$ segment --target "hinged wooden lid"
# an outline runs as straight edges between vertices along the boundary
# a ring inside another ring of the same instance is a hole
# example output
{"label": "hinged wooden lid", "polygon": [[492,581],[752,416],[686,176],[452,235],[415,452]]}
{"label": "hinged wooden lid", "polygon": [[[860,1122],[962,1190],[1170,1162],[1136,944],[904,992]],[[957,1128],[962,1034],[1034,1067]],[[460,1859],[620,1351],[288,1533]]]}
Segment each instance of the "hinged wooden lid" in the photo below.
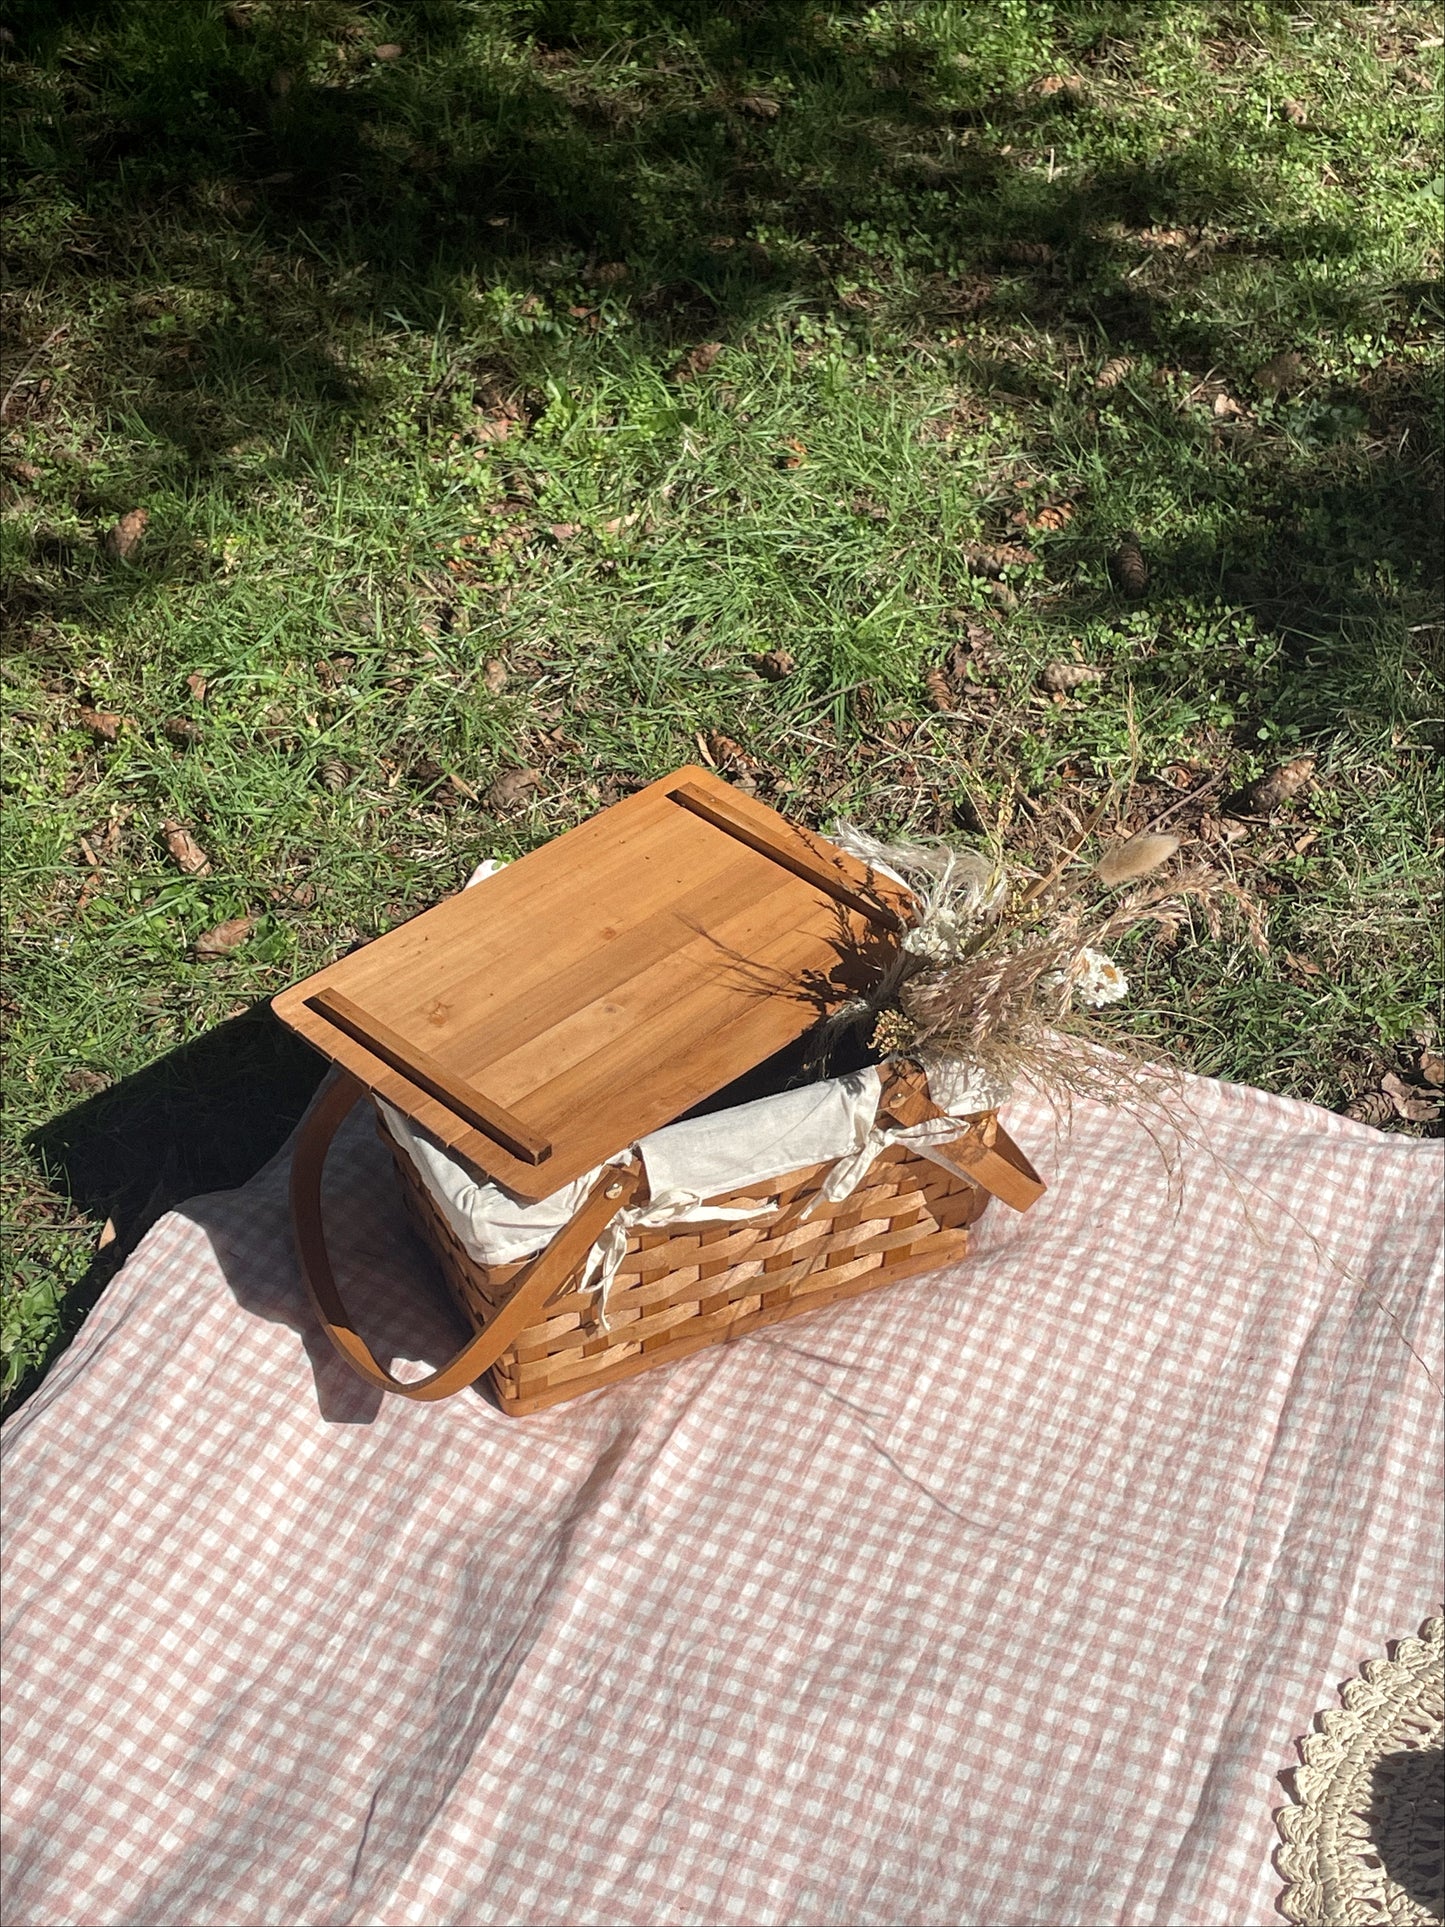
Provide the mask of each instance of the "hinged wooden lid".
{"label": "hinged wooden lid", "polygon": [[279,995],[273,1004],[279,1018],[440,1141],[524,1198],[544,1198],[641,1136],[671,1121],[805,1032],[828,1009],[875,982],[908,918],[909,897],[898,886],[700,768],[683,768],[522,858],[476,889],[460,893]]}

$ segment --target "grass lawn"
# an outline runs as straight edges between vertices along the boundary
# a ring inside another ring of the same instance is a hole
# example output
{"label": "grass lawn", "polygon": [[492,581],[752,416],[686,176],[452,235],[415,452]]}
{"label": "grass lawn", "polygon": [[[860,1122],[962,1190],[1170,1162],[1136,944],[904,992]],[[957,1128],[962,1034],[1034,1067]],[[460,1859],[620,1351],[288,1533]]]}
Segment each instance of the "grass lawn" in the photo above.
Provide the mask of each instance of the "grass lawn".
{"label": "grass lawn", "polygon": [[[20,0],[3,46],[11,206],[3,400],[8,1090],[4,1194],[6,1386],[32,1382],[108,1275],[96,1234],[112,1217],[121,1253],[157,1211],[193,1190],[239,1181],[282,1141],[317,1073],[258,1011],[275,990],[454,889],[483,854],[517,854],[678,763],[703,757],[802,821],[971,835],[1001,820],[1024,859],[1117,788],[1114,828],[1168,818],[1268,906],[1270,955],[1231,940],[1131,946],[1125,1022],[1194,1068],[1426,1131],[1437,994],[1441,707],[1440,27],[1433,8],[1307,4],[689,4],[588,0],[138,0],[73,8]],[[1245,797],[1277,765],[1296,765],[1273,809]],[[230,922],[226,955],[196,940]]]}

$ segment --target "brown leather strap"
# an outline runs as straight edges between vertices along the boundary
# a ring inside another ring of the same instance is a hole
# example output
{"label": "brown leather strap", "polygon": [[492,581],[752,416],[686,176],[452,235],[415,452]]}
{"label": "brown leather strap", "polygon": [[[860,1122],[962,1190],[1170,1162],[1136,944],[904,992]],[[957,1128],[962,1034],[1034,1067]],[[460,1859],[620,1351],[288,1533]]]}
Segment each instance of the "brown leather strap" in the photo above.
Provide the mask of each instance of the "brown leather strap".
{"label": "brown leather strap", "polygon": [[367,1090],[358,1080],[343,1072],[323,1092],[302,1125],[294,1153],[291,1178],[292,1219],[301,1272],[310,1301],[331,1343],[357,1374],[373,1386],[416,1401],[440,1400],[473,1384],[540,1315],[548,1299],[571,1277],[603,1230],[636,1193],[642,1178],[641,1166],[606,1167],[573,1218],[518,1275],[511,1294],[484,1329],[437,1371],[417,1381],[400,1381],[379,1364],[351,1322],[337,1288],[327,1250],[321,1208],[321,1183],[327,1152],[339,1126]]}
{"label": "brown leather strap", "polygon": [[[1016,1210],[1025,1211],[1043,1194],[1046,1188],[1031,1164],[990,1111],[969,1120],[968,1128],[956,1139],[928,1146],[928,1155],[950,1166]],[[879,1110],[905,1127],[948,1115],[929,1096],[926,1075],[917,1067],[903,1061],[885,1067]]]}

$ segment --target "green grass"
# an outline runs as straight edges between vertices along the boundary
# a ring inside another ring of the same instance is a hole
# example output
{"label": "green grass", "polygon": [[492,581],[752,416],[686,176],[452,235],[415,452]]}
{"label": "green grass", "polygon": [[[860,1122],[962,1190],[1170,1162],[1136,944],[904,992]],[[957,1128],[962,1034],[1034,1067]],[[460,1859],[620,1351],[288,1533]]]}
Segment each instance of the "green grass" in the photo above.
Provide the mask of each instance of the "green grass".
{"label": "green grass", "polygon": [[[6,1383],[33,1376],[94,1296],[97,1222],[133,1232],[188,1189],[237,1180],[281,1139],[312,1073],[248,1012],[281,986],[452,890],[482,854],[520,852],[708,745],[725,767],[804,820],[968,834],[1004,812],[1025,856],[1134,772],[1125,822],[1170,810],[1269,905],[1271,956],[1226,941],[1133,951],[1129,1021],[1196,1068],[1337,1106],[1409,1062],[1435,1011],[1440,719],[1440,32],[1423,7],[1023,4],[721,7],[428,0],[383,6],[131,0],[124,6],[21,6],[5,56],[11,208],[6,422],[8,1070]],[[1268,823],[1230,819],[1223,803],[1270,766],[1309,750],[1316,779]],[[1151,576],[1142,598],[1121,595],[1107,565],[1124,531],[1137,530]],[[1065,703],[1039,692],[1042,667],[1075,656],[1105,672]],[[194,958],[199,933],[243,913],[255,931],[227,961]],[[177,871],[160,825],[184,822],[213,860],[204,878]],[[129,562],[106,553],[104,532],[137,505],[151,522]],[[977,550],[1024,541],[1034,557],[991,582]],[[951,713],[933,708],[923,678],[941,664],[953,675]],[[538,772],[518,802],[490,793],[507,769]],[[123,717],[115,743],[96,743],[83,708]],[[796,662],[780,681],[754,667],[776,647]],[[1019,530],[1062,502],[1057,529]]]}

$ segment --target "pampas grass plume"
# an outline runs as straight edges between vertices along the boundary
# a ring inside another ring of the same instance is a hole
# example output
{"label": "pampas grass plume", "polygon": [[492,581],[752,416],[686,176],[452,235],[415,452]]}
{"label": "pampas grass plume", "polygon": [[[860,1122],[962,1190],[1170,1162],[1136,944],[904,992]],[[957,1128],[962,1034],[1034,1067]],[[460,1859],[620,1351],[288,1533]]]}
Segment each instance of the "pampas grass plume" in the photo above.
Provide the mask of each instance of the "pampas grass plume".
{"label": "pampas grass plume", "polygon": [[1113,886],[1140,878],[1158,869],[1174,855],[1180,846],[1180,840],[1174,836],[1142,833],[1132,837],[1108,851],[1095,867],[1095,875],[1104,885]]}

